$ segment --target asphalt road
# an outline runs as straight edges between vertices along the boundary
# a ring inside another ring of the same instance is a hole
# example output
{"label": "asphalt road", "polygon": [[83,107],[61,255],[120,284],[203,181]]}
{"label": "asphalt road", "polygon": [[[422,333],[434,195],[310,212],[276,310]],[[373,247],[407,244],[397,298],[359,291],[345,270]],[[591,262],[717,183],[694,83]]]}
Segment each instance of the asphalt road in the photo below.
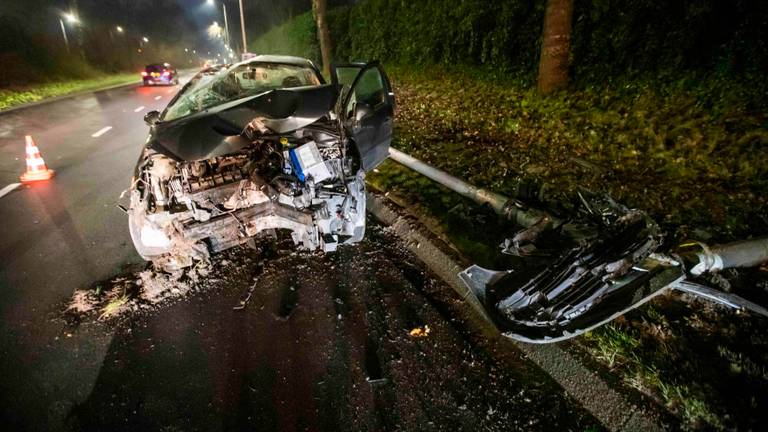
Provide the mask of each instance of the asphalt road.
{"label": "asphalt road", "polygon": [[49,318],[75,289],[119,272],[124,266],[142,262],[131,246],[124,215],[116,206],[118,195],[129,185],[133,167],[148,132],[142,118],[147,111],[164,107],[179,87],[141,87],[133,86],[79,96],[0,115],[0,189],[19,181],[18,177],[25,169],[24,135],[32,135],[48,166],[57,172],[54,180],[32,186],[21,186],[0,197],[0,362],[0,411],[6,424],[42,430],[59,425],[69,408],[89,394],[103,359],[112,337],[110,331],[78,332],[66,345],[57,341],[66,336],[60,327],[51,324]]}
{"label": "asphalt road", "polygon": [[[449,290],[434,280],[381,229],[372,229],[366,242],[331,255],[287,254],[270,262],[246,311],[235,312],[231,308],[254,279],[252,250],[228,251],[236,267],[212,289],[108,325],[92,321],[73,327],[60,319],[62,309],[74,290],[127,273],[142,263],[131,247],[124,214],[114,206],[121,191],[126,188],[148,129],[141,119],[148,110],[163,108],[176,88],[127,88],[95,93],[0,115],[0,189],[17,182],[24,167],[24,135],[32,135],[56,178],[40,185],[17,187],[0,198],[0,418],[5,430],[580,430],[598,424],[543,374],[521,358],[500,357],[473,342],[449,313]],[[429,324],[432,333],[421,339],[408,336],[409,329]]]}

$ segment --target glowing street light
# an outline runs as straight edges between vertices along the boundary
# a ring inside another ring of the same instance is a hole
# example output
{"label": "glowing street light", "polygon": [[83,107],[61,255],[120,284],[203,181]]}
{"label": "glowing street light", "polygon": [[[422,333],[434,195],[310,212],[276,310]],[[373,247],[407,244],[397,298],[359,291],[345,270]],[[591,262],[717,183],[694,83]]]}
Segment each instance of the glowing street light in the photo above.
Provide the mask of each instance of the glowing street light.
{"label": "glowing street light", "polygon": [[222,37],[222,29],[215,20],[208,28],[207,31],[209,37],[213,39]]}
{"label": "glowing street light", "polygon": [[146,37],[142,37],[142,41],[145,43],[149,42],[148,38]]}
{"label": "glowing street light", "polygon": [[[70,49],[68,40],[66,32],[66,27],[61,17],[59,20],[66,49],[67,53],[70,53]],[[73,13],[64,13],[63,17],[68,23],[74,25],[80,22],[78,19]]]}
{"label": "glowing street light", "polygon": [[116,27],[117,32],[122,33],[124,32],[124,29],[120,26],[119,25],[117,26]]}
{"label": "glowing street light", "polygon": [[[224,38],[227,43],[229,43],[229,33],[228,20],[226,6],[224,2],[223,1],[221,2],[222,8],[222,12],[224,20],[225,38]],[[207,6],[213,6],[215,5],[215,1],[213,0],[207,0],[206,3]]]}
{"label": "glowing street light", "polygon": [[[240,18],[243,46],[243,52],[247,51],[246,46],[246,35],[244,18],[243,7],[243,0],[238,0],[239,6]],[[222,10],[224,18],[225,29],[226,33],[226,41],[228,45],[230,42],[227,14],[226,10],[226,6],[222,0]],[[210,6],[214,6],[216,1],[212,0],[206,0],[206,5]]]}

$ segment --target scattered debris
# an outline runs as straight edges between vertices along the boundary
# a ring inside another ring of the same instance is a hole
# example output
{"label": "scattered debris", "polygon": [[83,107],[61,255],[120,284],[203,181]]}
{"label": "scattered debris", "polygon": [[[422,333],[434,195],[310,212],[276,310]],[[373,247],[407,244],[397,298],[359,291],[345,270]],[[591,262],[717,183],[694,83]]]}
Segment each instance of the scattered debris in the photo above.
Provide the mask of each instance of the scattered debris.
{"label": "scattered debris", "polygon": [[[233,310],[244,310],[251,298],[255,289],[258,284],[258,279],[256,279],[252,285],[242,294],[238,303],[238,304],[233,307]],[[258,263],[256,271],[257,276],[263,273],[264,267],[264,262],[263,260]]]}
{"label": "scattered debris", "polygon": [[124,305],[128,302],[129,298],[127,294],[123,292],[123,294],[112,299],[107,304],[103,309],[99,319],[104,319],[112,317],[117,315],[123,311]]}
{"label": "scattered debris", "polygon": [[169,273],[149,265],[144,269],[120,275],[106,282],[101,282],[92,287],[76,290],[67,304],[63,312],[66,319],[77,322],[87,319],[110,321],[120,318],[130,312],[146,310],[165,302],[183,297],[191,293],[213,288],[247,273],[248,277],[255,278],[251,273],[264,267],[254,264],[253,254],[257,252],[243,246],[206,261],[197,261],[194,266]]}
{"label": "scattered debris", "polygon": [[93,293],[89,291],[81,290],[77,290],[74,294],[71,301],[67,307],[67,311],[72,311],[80,314],[89,312],[93,310],[96,299]]}
{"label": "scattered debris", "polygon": [[429,335],[431,331],[428,325],[423,325],[425,326],[420,326],[413,329],[408,334],[412,337],[425,337]]}

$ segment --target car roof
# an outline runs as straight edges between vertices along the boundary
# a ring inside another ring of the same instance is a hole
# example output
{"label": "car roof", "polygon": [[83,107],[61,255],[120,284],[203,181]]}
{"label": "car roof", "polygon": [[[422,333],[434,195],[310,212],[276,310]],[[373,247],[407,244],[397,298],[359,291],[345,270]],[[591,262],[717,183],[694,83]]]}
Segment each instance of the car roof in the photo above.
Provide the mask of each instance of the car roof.
{"label": "car roof", "polygon": [[283,55],[258,55],[234,64],[236,65],[245,64],[253,62],[279,63],[283,64],[287,64],[299,66],[307,66],[314,67],[313,62],[308,59],[300,57]]}

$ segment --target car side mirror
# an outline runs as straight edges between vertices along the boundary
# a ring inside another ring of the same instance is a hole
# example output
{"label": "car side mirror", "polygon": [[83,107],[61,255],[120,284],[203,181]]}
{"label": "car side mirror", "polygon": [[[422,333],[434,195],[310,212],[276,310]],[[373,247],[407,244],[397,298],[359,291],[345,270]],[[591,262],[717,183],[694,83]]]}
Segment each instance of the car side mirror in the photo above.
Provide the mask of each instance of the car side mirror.
{"label": "car side mirror", "polygon": [[144,119],[143,117],[145,123],[149,126],[153,126],[159,121],[160,113],[160,112],[156,110],[152,110],[145,114]]}
{"label": "car side mirror", "polygon": [[356,102],[354,110],[354,117],[356,122],[358,122],[373,114],[373,110],[370,105],[364,102]]}

